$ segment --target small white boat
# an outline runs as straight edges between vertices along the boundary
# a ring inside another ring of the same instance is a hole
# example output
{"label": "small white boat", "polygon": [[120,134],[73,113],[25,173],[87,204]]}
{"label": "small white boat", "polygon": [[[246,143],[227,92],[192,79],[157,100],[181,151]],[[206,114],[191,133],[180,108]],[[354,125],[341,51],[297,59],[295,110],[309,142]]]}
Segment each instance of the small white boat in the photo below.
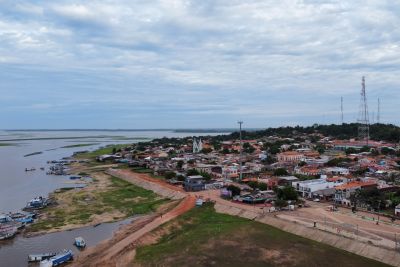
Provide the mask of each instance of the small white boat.
{"label": "small white boat", "polygon": [[74,245],[79,248],[83,248],[86,247],[86,243],[84,239],[81,237],[76,237],[75,240]]}
{"label": "small white boat", "polygon": [[48,259],[56,255],[56,253],[42,253],[40,254],[32,254],[28,255],[28,261],[31,262],[37,262],[42,261],[46,259]]}

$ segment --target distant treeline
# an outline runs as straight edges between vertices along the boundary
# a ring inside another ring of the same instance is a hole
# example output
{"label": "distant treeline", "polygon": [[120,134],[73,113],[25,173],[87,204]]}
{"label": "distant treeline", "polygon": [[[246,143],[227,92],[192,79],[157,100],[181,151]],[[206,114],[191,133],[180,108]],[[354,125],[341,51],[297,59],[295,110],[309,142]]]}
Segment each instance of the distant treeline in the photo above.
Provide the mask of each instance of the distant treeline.
{"label": "distant treeline", "polygon": [[[316,124],[312,126],[302,127],[304,126],[269,128],[262,130],[256,130],[242,131],[242,138],[245,140],[260,139],[271,136],[278,136],[284,138],[292,138],[298,141],[302,141],[306,138],[301,137],[301,135],[323,134],[323,135],[338,139],[346,139],[357,138],[358,134],[358,123],[350,123],[352,124],[334,125],[336,124],[326,125],[320,125]],[[370,126],[370,139],[380,141],[380,140],[390,142],[400,142],[400,127],[390,124],[374,124]],[[174,137],[170,138],[164,137],[155,139],[151,141],[138,143],[139,150],[145,150],[145,145],[160,146],[167,146],[172,145],[179,146],[187,144],[193,138],[189,136],[181,138]],[[211,136],[203,136],[202,139],[208,139],[212,145],[220,147],[220,141],[239,140],[239,132],[237,131],[230,134]],[[314,135],[313,142],[319,139]]]}
{"label": "distant treeline", "polygon": [[[299,134],[307,134],[320,133],[324,135],[339,139],[344,139],[357,138],[358,134],[358,128],[359,124],[355,123],[351,123],[349,124],[337,125],[333,124],[329,125],[322,125],[314,124],[316,125],[306,127],[300,126],[290,127],[292,126],[273,128],[268,128],[264,130],[252,131],[242,131],[242,135],[243,139],[257,139],[269,136],[275,136],[291,138],[295,138],[299,136]],[[380,140],[390,142],[400,142],[400,127],[390,124],[374,124],[370,126],[370,139],[375,140]],[[235,132],[229,135],[222,135],[214,137],[213,139],[221,141],[235,139],[239,138],[239,132]]]}

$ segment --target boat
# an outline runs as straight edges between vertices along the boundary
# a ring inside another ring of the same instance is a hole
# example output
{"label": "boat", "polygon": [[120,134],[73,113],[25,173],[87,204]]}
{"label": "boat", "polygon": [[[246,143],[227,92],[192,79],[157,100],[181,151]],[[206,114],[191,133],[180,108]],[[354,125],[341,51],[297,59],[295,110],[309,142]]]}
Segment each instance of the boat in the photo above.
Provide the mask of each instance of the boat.
{"label": "boat", "polygon": [[84,239],[81,237],[76,237],[75,240],[74,245],[79,248],[83,248],[86,247],[86,243]]}
{"label": "boat", "polygon": [[14,237],[16,235],[18,228],[13,225],[8,225],[1,224],[0,227],[0,240],[8,239]]}
{"label": "boat", "polygon": [[19,212],[15,212],[17,213],[9,213],[9,216],[14,220],[22,218],[31,218],[33,219],[37,216],[36,215],[35,213],[28,213],[30,212],[25,213]]}
{"label": "boat", "polygon": [[33,168],[29,168],[31,169],[25,168],[25,172],[31,171],[35,171],[37,169]]}
{"label": "boat", "polygon": [[71,250],[63,250],[63,251],[48,259],[40,261],[40,267],[48,267],[57,266],[64,263],[69,261],[73,259],[73,254]]}
{"label": "boat", "polygon": [[40,170],[44,171],[46,169],[44,167],[40,167]]}
{"label": "boat", "polygon": [[40,254],[32,254],[28,255],[28,262],[37,262],[45,260],[55,256],[57,254],[55,253],[42,253]]}
{"label": "boat", "polygon": [[83,177],[79,176],[70,176],[71,181],[72,180],[80,179]]}
{"label": "boat", "polygon": [[15,219],[15,221],[25,224],[33,223],[34,219],[31,217],[22,217],[24,218],[19,218]]}
{"label": "boat", "polygon": [[48,199],[41,196],[39,196],[29,201],[24,209],[25,210],[29,210],[40,209],[46,207],[48,204]]}

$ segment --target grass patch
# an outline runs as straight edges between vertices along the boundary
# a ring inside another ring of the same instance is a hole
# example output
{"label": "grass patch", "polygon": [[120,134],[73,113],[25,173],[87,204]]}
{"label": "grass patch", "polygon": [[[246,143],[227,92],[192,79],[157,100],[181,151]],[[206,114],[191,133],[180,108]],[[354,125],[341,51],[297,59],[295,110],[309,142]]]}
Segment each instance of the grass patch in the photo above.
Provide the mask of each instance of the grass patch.
{"label": "grass patch", "polygon": [[42,219],[35,223],[27,229],[33,232],[52,229],[71,224],[83,224],[90,223],[93,219],[93,215],[100,215],[117,211],[121,212],[124,216],[118,217],[113,216],[111,220],[126,218],[138,214],[145,214],[156,210],[158,206],[168,201],[167,199],[162,199],[157,195],[151,191],[141,188],[115,177],[110,177],[111,185],[105,190],[90,192],[85,191],[73,192],[67,192],[66,189],[59,191],[58,196],[62,197],[62,194],[71,194],[67,197],[63,197],[65,203],[60,206],[49,207],[43,210],[46,216]]}
{"label": "grass patch", "polygon": [[79,144],[69,145],[61,147],[62,148],[72,148],[83,147],[96,145],[99,143],[87,143],[85,144]]}
{"label": "grass patch", "polygon": [[16,144],[12,143],[0,143],[0,147],[12,146],[16,146]]}
{"label": "grass patch", "polygon": [[139,247],[136,252],[135,262],[143,266],[250,266],[294,266],[298,267],[321,266],[349,266],[378,267],[387,265],[320,243],[288,233],[267,225],[238,217],[216,213],[212,205],[206,205],[200,208],[196,208],[155,230],[164,233],[156,244]]}
{"label": "grass patch", "polygon": [[84,159],[93,159],[97,157],[98,156],[106,154],[112,154],[114,147],[116,150],[121,149],[126,147],[130,145],[128,144],[117,144],[113,145],[110,145],[90,152],[80,153],[74,156],[77,158]]}

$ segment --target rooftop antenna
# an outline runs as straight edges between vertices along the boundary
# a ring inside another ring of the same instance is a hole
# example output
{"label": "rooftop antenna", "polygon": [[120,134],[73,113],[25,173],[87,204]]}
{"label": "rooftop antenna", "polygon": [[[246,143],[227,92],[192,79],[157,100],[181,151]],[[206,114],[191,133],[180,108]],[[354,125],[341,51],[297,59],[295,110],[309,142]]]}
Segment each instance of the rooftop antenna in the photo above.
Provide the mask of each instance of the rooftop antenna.
{"label": "rooftop antenna", "polygon": [[344,120],[343,107],[343,97],[341,97],[341,124],[343,125],[344,124]]}
{"label": "rooftop antenna", "polygon": [[378,125],[380,122],[380,98],[378,98],[378,105],[377,120]]}
{"label": "rooftop antenna", "polygon": [[361,95],[359,111],[359,116],[357,121],[359,125],[358,126],[358,137],[360,141],[364,141],[366,146],[368,146],[369,142],[369,118],[367,100],[365,86],[365,78],[363,75],[361,84],[362,86],[361,91]]}
{"label": "rooftop antenna", "polygon": [[240,142],[240,157],[239,161],[240,173],[239,179],[241,182],[243,177],[242,168],[242,127],[243,121],[238,121],[239,126]]}

